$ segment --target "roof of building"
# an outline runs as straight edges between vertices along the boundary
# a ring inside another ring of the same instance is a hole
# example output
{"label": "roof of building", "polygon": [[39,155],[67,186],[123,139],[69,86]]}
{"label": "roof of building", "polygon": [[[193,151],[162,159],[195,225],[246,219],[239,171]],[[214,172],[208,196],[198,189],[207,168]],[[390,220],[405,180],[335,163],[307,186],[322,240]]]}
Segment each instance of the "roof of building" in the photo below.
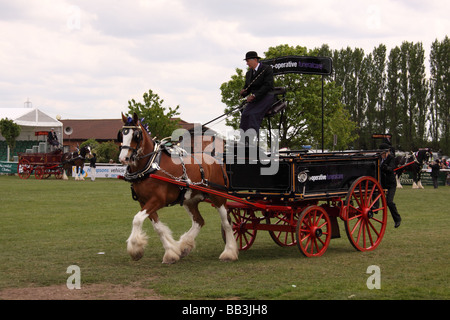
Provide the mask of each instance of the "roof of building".
{"label": "roof of building", "polygon": [[56,119],[48,115],[37,108],[0,108],[0,119],[7,118],[17,124],[21,126],[34,127],[61,127],[62,123]]}
{"label": "roof of building", "polygon": [[[123,125],[122,119],[66,119],[64,120],[60,120],[63,124],[63,139],[86,140],[90,139],[101,140],[113,140],[117,139],[117,135],[118,131]],[[66,134],[70,132],[70,135]]]}
{"label": "roof of building", "polygon": [[[118,131],[123,125],[122,119],[66,119],[64,120],[60,120],[63,124],[63,139],[84,140],[92,139],[99,140],[116,140]],[[194,128],[194,123],[189,123],[181,119],[177,118],[180,127],[187,130],[190,130]],[[71,132],[70,136],[66,133]]]}

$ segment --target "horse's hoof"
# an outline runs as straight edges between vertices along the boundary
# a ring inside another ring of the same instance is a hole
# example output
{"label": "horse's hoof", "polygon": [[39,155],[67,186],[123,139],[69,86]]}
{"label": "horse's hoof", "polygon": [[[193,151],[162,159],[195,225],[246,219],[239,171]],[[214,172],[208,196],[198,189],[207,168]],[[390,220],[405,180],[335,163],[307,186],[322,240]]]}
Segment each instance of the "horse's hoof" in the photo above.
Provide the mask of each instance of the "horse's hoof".
{"label": "horse's hoof", "polygon": [[142,252],[136,252],[138,251],[131,253],[129,251],[129,254],[131,258],[133,261],[137,261],[141,259],[144,255],[144,254],[143,250]]}
{"label": "horse's hoof", "polygon": [[180,256],[175,253],[171,252],[169,252],[164,255],[162,263],[165,264],[171,264],[175,263],[180,260]]}
{"label": "horse's hoof", "polygon": [[229,251],[225,251],[219,256],[220,261],[228,262],[229,261],[237,261],[238,259],[238,254],[237,252]]}

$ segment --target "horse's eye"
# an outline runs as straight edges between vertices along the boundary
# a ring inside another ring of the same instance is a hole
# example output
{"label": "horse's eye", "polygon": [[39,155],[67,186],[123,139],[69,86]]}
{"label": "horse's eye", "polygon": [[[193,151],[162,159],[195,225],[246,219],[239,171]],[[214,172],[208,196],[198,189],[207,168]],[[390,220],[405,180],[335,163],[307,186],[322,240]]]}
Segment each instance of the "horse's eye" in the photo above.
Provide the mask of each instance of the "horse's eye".
{"label": "horse's eye", "polygon": [[123,129],[122,133],[124,134],[122,135],[127,135],[129,132],[129,128],[124,128],[126,129]]}

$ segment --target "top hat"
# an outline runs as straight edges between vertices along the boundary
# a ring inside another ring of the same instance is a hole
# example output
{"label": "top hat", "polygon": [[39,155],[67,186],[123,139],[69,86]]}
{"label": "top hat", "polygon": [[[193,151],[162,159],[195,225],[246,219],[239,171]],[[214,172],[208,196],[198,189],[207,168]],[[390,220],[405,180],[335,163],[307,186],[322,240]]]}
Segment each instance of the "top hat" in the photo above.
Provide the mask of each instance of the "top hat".
{"label": "top hat", "polygon": [[390,145],[386,143],[382,143],[381,145],[380,143],[379,149],[389,149],[390,152],[395,152],[395,149]]}
{"label": "top hat", "polygon": [[246,56],[244,60],[253,59],[261,59],[255,51],[250,51],[246,53]]}

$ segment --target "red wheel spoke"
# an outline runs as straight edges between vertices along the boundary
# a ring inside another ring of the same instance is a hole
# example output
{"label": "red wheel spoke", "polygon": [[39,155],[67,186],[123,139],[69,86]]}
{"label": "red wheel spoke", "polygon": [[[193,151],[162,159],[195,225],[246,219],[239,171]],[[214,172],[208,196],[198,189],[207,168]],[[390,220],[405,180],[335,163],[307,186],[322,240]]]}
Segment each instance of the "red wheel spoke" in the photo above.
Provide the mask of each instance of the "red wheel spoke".
{"label": "red wheel spoke", "polygon": [[[347,235],[351,243],[357,250],[362,251],[372,250],[378,246],[385,232],[387,217],[387,207],[384,192],[377,180],[372,177],[361,177],[354,182],[348,192],[345,211],[349,213],[344,218]],[[377,217],[373,217],[376,213]]]}
{"label": "red wheel spoke", "polygon": [[[250,248],[254,241],[256,236],[256,229],[251,229],[253,219],[255,219],[255,216],[253,210],[249,208],[233,208],[228,210],[229,216],[229,220],[232,227],[233,233],[234,238],[235,238],[240,250],[246,250]],[[225,232],[222,229],[222,236],[225,243],[226,241]]]}
{"label": "red wheel spoke", "polygon": [[358,214],[360,215],[356,215],[348,219],[348,221],[354,220],[355,218],[359,218],[357,219],[361,218],[362,214]]}
{"label": "red wheel spoke", "polygon": [[378,202],[381,197],[381,195],[380,193],[368,207],[371,208],[373,207],[376,202]]}
{"label": "red wheel spoke", "polygon": [[297,225],[297,244],[300,250],[305,256],[310,257],[320,256],[327,250],[331,237],[331,224],[327,213],[324,208],[316,206],[311,206],[305,209],[304,209],[299,218]]}
{"label": "red wheel spoke", "polygon": [[[269,230],[269,233],[273,241],[278,245],[283,247],[288,246],[292,246],[296,244],[295,230],[293,226],[297,224],[298,213],[293,210],[288,211],[276,212],[272,215],[266,216],[266,224],[274,226],[273,230]],[[276,226],[292,227],[292,231],[280,231],[276,230]],[[271,223],[271,219],[276,219],[275,223]]]}
{"label": "red wheel spoke", "polygon": [[[375,228],[371,222],[372,221],[368,221],[368,224],[376,234],[379,238],[379,234],[380,235],[378,230]],[[381,222],[380,220],[379,222]]]}

